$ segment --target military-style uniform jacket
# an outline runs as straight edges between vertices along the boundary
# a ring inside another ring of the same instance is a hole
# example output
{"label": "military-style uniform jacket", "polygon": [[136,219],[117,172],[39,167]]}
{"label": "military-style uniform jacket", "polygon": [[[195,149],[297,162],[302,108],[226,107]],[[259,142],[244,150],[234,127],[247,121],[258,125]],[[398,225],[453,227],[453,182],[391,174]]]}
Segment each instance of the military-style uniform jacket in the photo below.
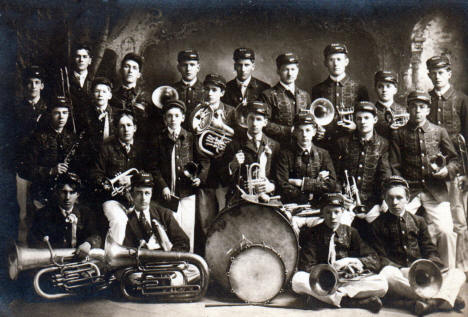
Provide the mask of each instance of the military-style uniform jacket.
{"label": "military-style uniform jacket", "polygon": [[452,141],[456,146],[457,142],[456,138],[458,134],[462,134],[467,141],[468,135],[468,98],[465,94],[450,87],[448,91],[440,97],[436,94],[435,90],[430,91],[429,93],[431,97],[431,110],[428,119],[433,123],[443,127],[446,129]]}
{"label": "military-style uniform jacket", "polygon": [[320,98],[325,98],[331,101],[335,108],[335,118],[330,124],[325,127],[326,131],[324,139],[321,140],[316,144],[330,151],[330,153],[334,158],[334,155],[331,150],[333,150],[334,142],[338,137],[342,136],[344,131],[336,124],[339,120],[337,106],[353,107],[360,101],[364,101],[369,100],[367,88],[347,76],[339,82],[335,82],[329,77],[321,83],[313,87],[311,95],[313,100]]}
{"label": "military-style uniform jacket", "polygon": [[47,103],[41,98],[34,106],[26,100],[24,100],[15,106],[16,132],[16,143],[15,141],[16,149],[16,169],[20,176],[24,178],[27,176],[24,174],[25,164],[27,157],[28,150],[27,144],[32,134],[39,128],[43,128],[48,119],[44,119],[47,115]]}
{"label": "military-style uniform jacket", "polygon": [[144,158],[148,166],[147,171],[153,175],[155,182],[156,198],[162,199],[162,190],[166,187],[171,188],[171,170],[172,152],[175,146],[175,156],[176,178],[175,195],[182,198],[191,195],[195,193],[195,189],[192,185],[190,179],[184,175],[184,168],[186,164],[193,161],[201,164],[201,170],[199,176],[202,184],[206,181],[207,177],[209,164],[206,158],[201,157],[196,151],[195,146],[195,138],[191,133],[182,128],[176,142],[169,138],[169,133],[166,127],[149,146],[149,152],[148,156]]}
{"label": "military-style uniform jacket", "polygon": [[242,96],[241,89],[235,78],[227,83],[225,93],[222,99],[223,102],[236,108],[245,98],[246,102],[259,100],[260,94],[265,90],[270,88],[270,85],[252,76],[246,90],[244,99]]}
{"label": "military-style uniform jacket", "polygon": [[[276,167],[276,178],[283,203],[293,203],[303,204],[310,201],[317,202],[323,193],[334,192],[336,181],[336,176],[334,167],[331,159],[327,151],[312,144],[310,153],[305,153],[297,144],[291,148],[280,151]],[[303,179],[303,185],[301,189],[288,183],[289,178]],[[317,178],[320,171],[329,171],[329,178],[326,182]]]}
{"label": "military-style uniform jacket", "polygon": [[[72,248],[72,223],[66,222],[66,218],[62,213],[59,207],[55,204],[51,204],[37,211],[32,224],[31,233],[29,236],[29,245],[33,247],[47,247],[43,240],[43,236],[49,236],[49,240],[53,248]],[[77,247],[84,242],[89,242],[93,248],[102,248],[102,239],[99,235],[96,226],[95,218],[92,214],[90,210],[80,205],[75,205],[71,212],[77,217],[76,244],[74,247]]]}
{"label": "military-style uniform jacket", "polygon": [[[390,127],[390,122],[387,121],[386,116],[386,112],[387,108],[379,102],[377,101],[375,104],[377,111],[378,120],[375,126],[375,130],[376,130],[378,134],[382,136],[388,140],[391,138],[392,129]],[[395,113],[397,113],[408,112],[407,108],[404,106],[398,103],[394,102],[390,107],[391,111]]]}
{"label": "military-style uniform jacket", "polygon": [[264,91],[261,95],[260,99],[268,104],[271,109],[271,118],[264,130],[267,135],[282,143],[289,144],[291,140],[291,129],[295,115],[300,112],[301,109],[305,109],[309,107],[311,102],[310,95],[305,91],[296,87],[295,93],[294,95],[288,91],[279,83],[271,88]]}
{"label": "military-style uniform jacket", "polygon": [[[123,173],[131,168],[135,168],[139,170],[143,169],[146,158],[146,146],[140,141],[135,140],[128,154],[120,142],[117,137],[112,137],[103,144],[93,167],[90,172],[90,178],[91,182],[97,191],[102,191],[103,189],[102,184],[106,178],[112,179],[119,173]],[[111,199],[110,193],[104,193],[103,198],[106,199]]]}
{"label": "military-style uniform jacket", "polygon": [[204,97],[204,87],[202,82],[198,79],[193,86],[187,85],[181,80],[173,84],[172,87],[176,89],[179,95],[179,99],[185,103],[186,107],[186,119],[183,125],[184,129],[191,131],[191,129],[188,120],[194,108],[203,101]]}
{"label": "military-style uniform jacket", "polygon": [[[301,231],[299,239],[301,248],[299,259],[298,269],[302,271],[310,272],[315,265],[328,263],[329,247],[330,241],[333,231],[324,223],[311,228],[307,228]],[[357,230],[351,227],[341,224],[335,232],[334,243],[335,241],[336,260],[348,257],[354,257],[359,259],[363,264],[365,268],[375,272],[380,270],[380,264],[379,257],[376,252],[361,239]]]}
{"label": "military-style uniform jacket", "polygon": [[[50,174],[52,170],[59,163],[63,163],[67,155],[70,151],[73,145],[77,140],[76,135],[65,129],[60,133],[57,133],[51,126],[47,126],[35,132],[28,143],[28,151],[26,161],[24,165],[24,170],[21,171],[20,175],[25,175],[25,178],[32,181],[32,195],[34,199],[40,200],[44,198],[53,183],[55,176]],[[71,159],[69,166],[69,171],[77,173],[80,173],[79,158],[79,153],[76,153]]]}
{"label": "military-style uniform jacket", "polygon": [[359,190],[361,201],[369,210],[373,205],[381,203],[383,199],[381,189],[381,185],[384,180],[391,175],[391,170],[389,162],[389,142],[384,138],[377,134],[374,129],[373,137],[368,142],[363,142],[356,131],[352,134],[339,138],[337,142],[337,147],[338,159],[335,164],[338,175],[338,185],[340,186],[346,183],[345,172],[347,169],[349,177],[354,176]]}
{"label": "military-style uniform jacket", "polygon": [[[94,106],[87,109],[84,118],[85,120],[82,129],[85,133],[90,145],[89,149],[95,153],[98,153],[103,143],[103,137],[105,121],[105,117],[104,113],[99,113],[98,109]],[[105,111],[109,121],[109,137],[113,136],[115,132],[114,118],[115,112],[109,104]]]}
{"label": "military-style uniform jacket", "polygon": [[390,162],[393,174],[402,176],[409,182],[412,196],[417,194],[422,191],[429,191],[438,202],[448,201],[448,194],[445,180],[437,179],[432,176],[432,170],[430,166],[430,160],[439,153],[445,155],[450,179],[453,179],[458,170],[457,155],[454,147],[445,128],[436,125],[426,121],[423,126],[418,128],[410,122],[405,126],[395,131],[392,138],[390,152]]}
{"label": "military-style uniform jacket", "polygon": [[409,267],[413,261],[423,258],[429,259],[441,264],[441,261],[436,247],[433,243],[429,234],[426,222],[422,217],[406,212],[400,217],[396,216],[389,212],[380,215],[371,225],[372,234],[370,238],[372,245],[380,256],[382,266],[390,265],[398,267]]}
{"label": "military-style uniform jacket", "polygon": [[74,70],[69,74],[70,90],[71,98],[73,107],[73,111],[75,118],[75,120],[80,121],[89,104],[91,104],[91,92],[92,80],[89,71],[82,88],[80,85],[79,79],[74,75]]}
{"label": "military-style uniform jacket", "polygon": [[[175,219],[172,211],[153,202],[151,202],[150,209],[149,208],[151,225],[153,233],[160,243],[161,240],[156,227],[152,220],[155,219],[163,226],[169,239],[173,245],[171,251],[180,252],[189,252],[190,248],[189,239]],[[144,230],[135,212],[133,212],[127,216],[129,216],[126,229],[125,237],[123,245],[129,247],[138,247],[141,240],[145,238]]]}
{"label": "military-style uniform jacket", "polygon": [[[247,179],[246,166],[255,163],[259,163],[259,160],[261,153],[265,152],[267,159],[267,163],[265,167],[265,174],[270,182],[275,183],[275,176],[274,169],[280,148],[279,143],[263,134],[258,149],[257,149],[254,141],[248,138],[247,132],[245,132],[232,141],[227,147],[223,157],[221,166],[218,167],[222,170],[223,179],[223,183],[229,187],[228,198],[232,198],[237,191],[236,185],[240,176],[244,181]],[[242,164],[241,170],[231,170],[229,164],[237,153],[242,150],[245,156],[244,164]],[[241,188],[246,189],[242,181],[240,184]]]}

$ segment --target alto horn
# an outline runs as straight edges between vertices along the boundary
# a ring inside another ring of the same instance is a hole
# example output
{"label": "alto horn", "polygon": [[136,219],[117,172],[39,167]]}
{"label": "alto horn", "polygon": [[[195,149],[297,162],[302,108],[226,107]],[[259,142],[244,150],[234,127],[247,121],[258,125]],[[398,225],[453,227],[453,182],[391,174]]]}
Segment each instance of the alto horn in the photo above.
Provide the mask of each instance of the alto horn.
{"label": "alto horn", "polygon": [[126,171],[122,173],[118,174],[113,178],[104,180],[103,186],[105,190],[110,191],[111,191],[111,196],[113,197],[119,194],[121,194],[128,188],[128,184],[127,186],[123,185],[119,186],[115,186],[115,185],[118,181],[124,177],[125,177],[132,173],[139,173],[138,169],[134,168],[131,168]]}
{"label": "alto horn", "polygon": [[328,264],[320,264],[313,267],[310,273],[309,279],[309,283],[312,290],[316,295],[323,296],[333,294],[337,290],[338,286],[339,277],[338,273],[335,268]]}
{"label": "alto horn", "polygon": [[247,119],[244,112],[246,107],[246,104],[242,102],[235,108],[235,119],[239,127],[246,129],[247,127]]}
{"label": "alto horn", "polygon": [[408,278],[410,285],[414,291],[417,295],[423,298],[431,298],[437,294],[440,290],[442,283],[442,272],[437,266],[434,262],[426,259],[419,259],[414,262],[411,266],[408,274]]}
{"label": "alto horn", "polygon": [[152,96],[152,100],[154,104],[157,108],[162,109],[163,106],[167,101],[176,99],[176,101],[179,97],[178,93],[176,89],[170,86],[160,86],[153,91]]}
{"label": "alto horn", "polygon": [[222,113],[213,111],[209,104],[200,104],[195,107],[190,116],[189,121],[194,132],[199,136],[198,147],[200,151],[210,157],[218,157],[223,153],[227,145],[232,141],[232,137],[234,134],[234,130],[223,122]]}
{"label": "alto horn", "polygon": [[335,111],[332,102],[325,98],[318,98],[312,102],[310,106],[310,110],[308,110],[314,118],[316,123],[321,126],[325,126],[329,124],[333,121],[335,115]]}
{"label": "alto horn", "polygon": [[408,112],[404,111],[395,112],[390,109],[385,112],[385,120],[390,124],[390,128],[393,129],[397,129],[406,125],[409,120],[410,116]]}
{"label": "alto horn", "polygon": [[124,297],[131,300],[158,299],[170,302],[184,302],[200,300],[206,293],[208,287],[209,277],[209,270],[207,264],[203,258],[195,254],[183,252],[163,251],[142,249],[143,243],[137,248],[128,248],[120,245],[109,236],[106,238],[105,255],[105,261],[110,268],[117,269],[124,268],[123,273],[120,279],[121,285],[121,290]]}

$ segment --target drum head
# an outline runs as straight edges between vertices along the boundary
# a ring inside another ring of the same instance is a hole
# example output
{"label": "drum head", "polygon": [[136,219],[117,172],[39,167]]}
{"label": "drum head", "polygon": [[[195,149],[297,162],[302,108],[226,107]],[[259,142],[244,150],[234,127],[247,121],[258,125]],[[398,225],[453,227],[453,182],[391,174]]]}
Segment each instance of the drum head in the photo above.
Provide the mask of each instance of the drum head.
{"label": "drum head", "polygon": [[240,248],[242,244],[252,245],[253,244],[265,245],[276,251],[279,256],[283,260],[286,271],[286,282],[288,282],[292,276],[296,267],[298,258],[298,241],[295,233],[286,217],[278,210],[272,207],[248,203],[244,202],[224,210],[215,220],[208,230],[205,253],[205,258],[209,266],[211,275],[219,284],[227,290],[232,290],[227,275],[231,262],[231,258]]}
{"label": "drum head", "polygon": [[259,245],[253,245],[243,249],[235,256],[232,259],[228,274],[228,278],[233,292],[242,300],[249,303],[265,303],[271,300],[280,292],[285,281],[285,269],[284,264],[279,255],[274,251],[267,247]]}

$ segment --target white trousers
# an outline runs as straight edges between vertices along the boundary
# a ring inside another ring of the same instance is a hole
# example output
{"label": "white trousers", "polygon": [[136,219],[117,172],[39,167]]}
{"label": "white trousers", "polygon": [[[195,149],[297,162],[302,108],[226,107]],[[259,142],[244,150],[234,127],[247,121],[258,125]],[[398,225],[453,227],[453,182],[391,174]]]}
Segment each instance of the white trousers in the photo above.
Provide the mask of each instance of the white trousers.
{"label": "white trousers", "polygon": [[124,205],[119,202],[115,200],[110,200],[103,203],[103,211],[109,223],[109,227],[108,234],[118,243],[122,245],[125,238],[126,226],[127,226],[128,218],[126,213],[127,211]]}
{"label": "white trousers", "polygon": [[453,180],[454,181],[446,182],[449,194],[451,208],[452,220],[453,218],[454,231],[457,235],[456,248],[456,267],[459,268],[465,272],[468,272],[468,234],[467,219],[466,210],[463,202],[466,201],[466,195],[467,193],[460,190],[457,181]]}
{"label": "white trousers", "polygon": [[[379,275],[388,282],[389,289],[388,296],[393,296],[402,297],[408,299],[420,299],[420,297],[414,292],[409,283],[408,276],[409,268],[399,268],[392,266],[385,266],[381,271]],[[442,274],[443,280],[439,293],[432,298],[437,299],[441,299],[445,301],[453,308],[455,300],[466,278],[464,273],[458,269],[448,269],[450,270]]]}
{"label": "white trousers", "polygon": [[420,206],[423,206],[425,210],[425,219],[427,223],[429,233],[433,242],[437,247],[440,256],[446,267],[451,268],[456,268],[456,249],[457,235],[454,231],[451,209],[449,201],[439,202],[428,192],[421,192],[408,204],[406,210],[414,214]]}
{"label": "white trousers", "polygon": [[28,222],[28,201],[31,199],[29,195],[30,191],[31,182],[27,180],[22,178],[17,174],[16,175],[17,201],[19,208],[19,213],[18,242],[27,242]]}
{"label": "white trousers", "polygon": [[174,213],[174,217],[182,229],[186,234],[189,238],[190,242],[190,252],[193,252],[194,248],[194,242],[195,220],[195,206],[196,200],[195,195],[191,195],[180,199],[178,205],[177,212]]}
{"label": "white trousers", "polygon": [[298,271],[293,275],[292,282],[292,288],[295,293],[300,294],[307,294],[321,301],[340,308],[341,301],[343,297],[358,298],[367,298],[373,296],[383,297],[386,293],[388,289],[387,281],[379,275],[373,275],[366,277],[364,277],[358,281],[351,281],[340,283],[335,293],[324,296],[315,294],[312,290],[309,283],[309,273],[302,271]]}

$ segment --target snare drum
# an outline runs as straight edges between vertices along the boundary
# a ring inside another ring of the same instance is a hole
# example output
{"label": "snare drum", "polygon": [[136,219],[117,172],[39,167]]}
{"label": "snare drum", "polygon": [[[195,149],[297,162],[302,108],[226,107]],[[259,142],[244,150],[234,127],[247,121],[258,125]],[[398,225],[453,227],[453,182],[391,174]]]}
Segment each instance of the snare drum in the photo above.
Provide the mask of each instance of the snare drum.
{"label": "snare drum", "polygon": [[282,289],[285,282],[286,276],[284,263],[278,253],[274,250],[264,245],[254,244],[241,247],[237,253],[231,257],[231,262],[227,274],[232,292],[245,302],[252,303],[267,303],[277,295]]}
{"label": "snare drum", "polygon": [[[253,254],[260,253],[266,258],[274,258],[272,251],[284,262],[284,278],[281,287],[290,280],[297,266],[299,248],[297,237],[287,218],[277,209],[270,206],[242,202],[224,210],[214,221],[208,231],[205,249],[205,257],[210,269],[211,276],[224,288],[229,291],[233,290],[238,292],[243,300],[252,302],[261,297],[251,298],[238,288],[234,290],[232,277],[228,277],[227,273],[236,269],[233,265],[235,258],[241,256],[237,260],[241,263],[247,259],[252,259]],[[251,248],[245,248],[252,245],[261,245],[266,247],[261,252],[259,247]],[[244,280],[255,279],[250,273],[245,275]],[[282,280],[281,276],[270,277],[271,280]],[[270,299],[272,293],[268,292],[262,297]],[[277,285],[271,285],[271,292],[277,289]],[[245,255],[239,252],[244,249],[249,250]],[[248,287],[254,289],[256,285],[249,285]],[[255,265],[255,258],[252,263],[247,265]],[[283,274],[272,272],[271,274]],[[279,272],[283,270],[274,269]]]}

